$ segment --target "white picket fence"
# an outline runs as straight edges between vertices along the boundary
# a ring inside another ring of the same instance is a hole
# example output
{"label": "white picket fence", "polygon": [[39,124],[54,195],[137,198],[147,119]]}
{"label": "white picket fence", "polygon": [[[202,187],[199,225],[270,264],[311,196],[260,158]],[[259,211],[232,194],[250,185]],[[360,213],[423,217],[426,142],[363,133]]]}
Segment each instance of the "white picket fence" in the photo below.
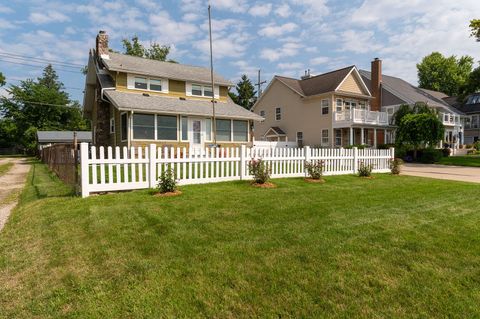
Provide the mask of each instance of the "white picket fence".
{"label": "white picket fence", "polygon": [[380,173],[389,172],[390,160],[394,158],[394,149],[385,150],[357,149],[313,149],[309,147],[299,148],[256,149],[243,146],[239,148],[208,148],[204,149],[168,148],[159,148],[152,143],[149,147],[127,148],[98,147],[89,147],[87,143],[81,143],[80,153],[81,161],[81,189],[82,197],[87,197],[90,193],[99,192],[152,188],[156,187],[158,178],[165,169],[173,169],[177,180],[180,185],[251,179],[248,167],[249,160],[260,158],[267,162],[273,178],[306,176],[305,161],[324,161],[324,175],[352,174],[357,172],[360,163],[373,164],[373,172]]}

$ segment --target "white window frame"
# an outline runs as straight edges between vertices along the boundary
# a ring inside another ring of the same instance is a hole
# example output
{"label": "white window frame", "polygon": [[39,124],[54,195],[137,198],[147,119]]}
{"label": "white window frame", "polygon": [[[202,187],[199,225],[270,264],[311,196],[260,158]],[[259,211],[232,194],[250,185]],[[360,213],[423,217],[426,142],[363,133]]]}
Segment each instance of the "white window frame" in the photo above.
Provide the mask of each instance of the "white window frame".
{"label": "white window frame", "polygon": [[[169,82],[167,79],[155,77],[151,77],[143,75],[137,74],[128,74],[127,77],[127,88],[133,90],[141,91],[145,91],[157,93],[169,93]],[[138,77],[145,78],[147,82],[147,89],[145,89],[135,88],[135,78]],[[150,87],[150,80],[154,80],[161,81],[161,85],[162,89],[161,91],[155,90],[151,90]]]}
{"label": "white window frame", "polygon": [[[301,139],[302,143],[303,146],[303,143],[304,140],[303,131],[299,131],[297,132],[296,133],[296,137],[297,147],[299,144],[299,142]],[[299,138],[299,134],[301,134],[301,138],[300,140]]]}
{"label": "white window frame", "polygon": [[[336,129],[335,132],[335,146],[340,146],[342,145],[343,135],[343,130],[341,129]],[[339,138],[340,139],[340,143],[337,143],[337,139]],[[337,136],[337,133],[340,132],[340,136]]]}
{"label": "white window frame", "polygon": [[113,117],[111,118],[110,119],[110,134],[114,134],[115,132],[115,118]]}
{"label": "white window frame", "polygon": [[[344,102],[342,98],[336,98],[335,103],[335,111],[338,112],[342,112],[343,110],[343,104]],[[339,109],[340,107],[340,111]]]}
{"label": "white window frame", "polygon": [[[154,117],[154,139],[136,139],[134,138],[133,125],[133,115],[132,118],[132,140],[135,141],[150,141],[169,142],[173,142],[184,141],[182,140],[181,139],[181,130],[179,133],[179,128],[181,124],[181,120],[179,123],[179,115],[172,114],[154,113],[142,112],[138,112],[134,114],[140,114],[153,115]],[[162,140],[158,139],[158,127],[157,116],[175,116],[177,120],[177,138],[174,140]]]}
{"label": "white window frame", "polygon": [[[281,121],[282,119],[282,108],[280,107],[276,107],[275,110],[275,121]],[[276,111],[280,110],[279,111],[279,112]]]}
{"label": "white window frame", "polygon": [[[202,98],[210,99],[214,98],[210,96],[205,96],[205,87],[211,87],[211,85],[207,84],[203,84],[192,82],[187,82],[186,85],[186,95],[191,97]],[[194,95],[192,92],[192,85],[196,85],[201,87],[202,95]],[[219,94],[220,87],[216,85],[215,86],[213,90],[213,94],[215,99],[219,99],[220,95]]]}
{"label": "white window frame", "polygon": [[[321,145],[324,146],[329,146],[329,129],[322,129],[321,132]],[[324,136],[324,132],[326,132],[327,137],[325,137]],[[326,142],[325,143],[325,138],[326,138]]]}
{"label": "white window frame", "polygon": [[[321,102],[321,115],[328,115],[329,113],[329,105],[330,107],[329,102],[330,102],[329,99],[322,99]],[[324,109],[328,110],[326,111],[328,112],[324,113]],[[325,103],[326,101],[326,105]]]}

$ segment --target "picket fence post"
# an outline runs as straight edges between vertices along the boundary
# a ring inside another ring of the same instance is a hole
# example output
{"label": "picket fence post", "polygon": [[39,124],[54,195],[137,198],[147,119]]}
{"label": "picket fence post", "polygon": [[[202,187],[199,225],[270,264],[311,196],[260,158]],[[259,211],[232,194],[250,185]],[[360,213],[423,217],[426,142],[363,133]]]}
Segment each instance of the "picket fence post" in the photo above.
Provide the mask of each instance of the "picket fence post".
{"label": "picket fence post", "polygon": [[394,147],[390,147],[390,157],[393,161],[395,158],[395,149]]}
{"label": "picket fence post", "polygon": [[358,149],[357,147],[353,147],[353,174],[356,174],[358,170]]}
{"label": "picket fence post", "polygon": [[81,194],[82,198],[85,198],[89,196],[89,188],[88,190],[89,182],[89,169],[88,160],[89,158],[88,143],[82,142],[80,145],[80,157],[81,179],[80,178],[81,185]]}
{"label": "picket fence post", "polygon": [[244,180],[246,176],[245,171],[246,173],[246,158],[245,160],[246,154],[246,145],[241,145],[240,152],[240,180]]}
{"label": "picket fence post", "polygon": [[157,178],[156,173],[156,166],[157,148],[155,144],[150,144],[149,151],[149,188],[155,188],[156,186],[156,182]]}
{"label": "picket fence post", "polygon": [[311,150],[310,146],[304,146],[304,162],[302,166],[304,168],[304,172],[305,176],[307,176],[307,172],[305,168],[305,164],[311,160]]}

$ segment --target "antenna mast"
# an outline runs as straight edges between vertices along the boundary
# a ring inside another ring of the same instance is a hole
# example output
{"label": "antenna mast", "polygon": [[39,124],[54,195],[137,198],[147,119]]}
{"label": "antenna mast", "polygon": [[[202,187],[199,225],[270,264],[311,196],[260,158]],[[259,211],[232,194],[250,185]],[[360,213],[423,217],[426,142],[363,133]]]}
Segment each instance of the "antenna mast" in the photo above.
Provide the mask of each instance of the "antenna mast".
{"label": "antenna mast", "polygon": [[213,56],[212,39],[212,35],[211,14],[211,7],[209,3],[208,7],[209,29],[210,54],[210,63],[212,94],[212,110],[213,114],[212,119],[213,135],[213,139],[214,147],[218,146],[217,145],[216,132],[216,123],[215,102],[215,89],[214,82],[213,61]]}
{"label": "antenna mast", "polygon": [[261,88],[262,84],[264,84],[267,82],[265,81],[261,81],[261,71],[259,68],[258,73],[258,81],[256,85],[257,87],[257,98],[261,98],[260,97],[262,93],[261,90],[262,90]]}

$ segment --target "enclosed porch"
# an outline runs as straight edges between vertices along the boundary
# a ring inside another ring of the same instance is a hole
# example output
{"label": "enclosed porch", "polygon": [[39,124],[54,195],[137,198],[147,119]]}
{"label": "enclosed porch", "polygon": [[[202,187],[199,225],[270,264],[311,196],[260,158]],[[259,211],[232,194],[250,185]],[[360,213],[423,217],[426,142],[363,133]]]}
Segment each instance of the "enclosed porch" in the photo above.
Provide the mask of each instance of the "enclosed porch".
{"label": "enclosed porch", "polygon": [[334,147],[346,147],[352,145],[365,145],[370,146],[375,148],[382,144],[391,144],[395,142],[395,132],[394,128],[363,127],[348,127],[344,128],[334,128]]}

